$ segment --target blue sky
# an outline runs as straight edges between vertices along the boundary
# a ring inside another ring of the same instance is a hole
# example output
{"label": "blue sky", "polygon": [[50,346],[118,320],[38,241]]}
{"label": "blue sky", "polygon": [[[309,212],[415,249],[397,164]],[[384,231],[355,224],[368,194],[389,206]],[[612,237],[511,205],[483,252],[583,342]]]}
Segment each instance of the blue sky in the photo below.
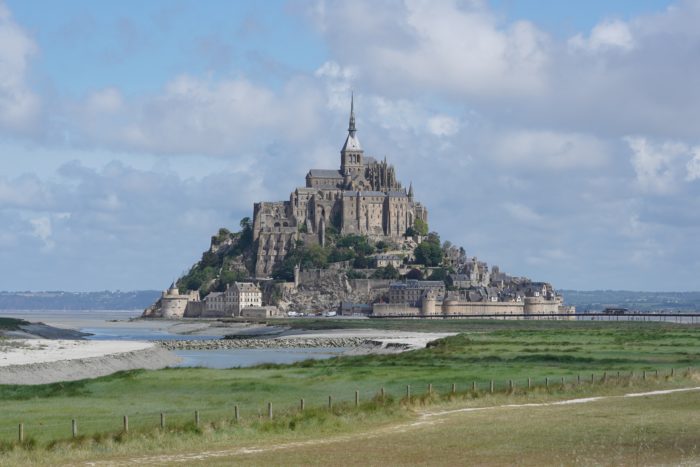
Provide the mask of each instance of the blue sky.
{"label": "blue sky", "polygon": [[440,1],[268,1],[264,2],[196,1],[51,2],[0,0],[0,220],[0,290],[84,290],[162,288],[194,262],[219,226],[235,227],[256,201],[285,199],[309,168],[337,167],[346,128],[349,92],[355,90],[360,137],[368,154],[389,158],[404,182],[413,181],[417,197],[429,206],[431,227],[475,256],[510,273],[552,282],[555,287],[585,289],[698,290],[700,181],[699,92],[700,6],[694,1]]}

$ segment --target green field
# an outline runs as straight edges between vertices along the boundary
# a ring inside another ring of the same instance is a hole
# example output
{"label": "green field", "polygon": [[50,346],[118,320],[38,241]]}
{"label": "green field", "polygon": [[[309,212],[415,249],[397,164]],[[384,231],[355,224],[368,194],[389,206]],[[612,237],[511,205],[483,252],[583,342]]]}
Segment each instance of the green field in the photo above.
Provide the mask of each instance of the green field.
{"label": "green field", "polygon": [[[98,433],[119,433],[123,415],[129,415],[130,433],[141,433],[147,438],[131,446],[166,449],[171,443],[159,438],[157,444],[152,437],[158,426],[161,412],[165,413],[168,427],[176,428],[183,441],[171,445],[171,449],[189,446],[202,435],[191,427],[194,411],[199,409],[202,424],[231,420],[235,404],[239,406],[242,419],[233,432],[215,430],[209,443],[234,438],[242,442],[261,439],[352,431],[413,416],[394,402],[355,411],[353,405],[356,389],[363,403],[372,399],[383,386],[389,399],[396,401],[404,397],[409,384],[415,400],[441,401],[440,395],[448,397],[454,383],[462,403],[491,404],[499,398],[532,399],[623,392],[633,388],[661,388],[697,385],[687,367],[700,368],[700,327],[655,323],[592,323],[544,321],[461,322],[461,334],[439,341],[429,348],[396,355],[345,357],[286,365],[265,365],[253,368],[224,370],[198,369],[169,369],[158,371],[135,371],[92,380],[40,386],[0,386],[0,401],[3,415],[0,425],[0,438],[6,451],[17,436],[17,423],[24,422],[25,432],[41,451],[55,440],[70,440],[71,419],[77,419],[79,434],[91,439],[83,456],[128,450],[129,443],[114,448],[114,439]],[[300,398],[304,398],[307,408],[317,408],[318,413],[307,410],[306,419],[295,421]],[[515,393],[488,395],[491,379],[497,392],[507,389],[512,379]],[[266,424],[267,403],[271,401],[277,424]],[[338,416],[330,417],[326,408],[330,394]],[[425,396],[430,383],[435,394]],[[528,377],[534,388],[526,392]],[[477,393],[471,391],[473,382],[477,382]],[[112,447],[103,449],[100,439]],[[547,377],[550,388],[543,388]]]}

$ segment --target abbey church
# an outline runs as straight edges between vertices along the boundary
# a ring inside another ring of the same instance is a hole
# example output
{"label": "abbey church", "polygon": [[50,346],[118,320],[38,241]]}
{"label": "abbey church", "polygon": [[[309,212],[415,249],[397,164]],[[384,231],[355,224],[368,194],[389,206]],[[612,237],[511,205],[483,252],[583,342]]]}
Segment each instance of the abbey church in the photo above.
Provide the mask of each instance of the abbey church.
{"label": "abbey church", "polygon": [[400,243],[407,229],[413,226],[416,219],[427,222],[428,213],[425,207],[415,201],[412,186],[406,190],[398,180],[393,166],[365,155],[357,135],[354,111],[354,102],[351,98],[348,134],[340,152],[340,170],[311,169],[306,176],[306,186],[297,188],[290,195],[289,201],[255,203],[253,233],[258,246],[255,272],[257,277],[269,276],[276,264],[283,260],[286,254],[299,239],[308,245],[316,243],[324,246],[326,227],[333,226],[342,235],[355,234],[367,236],[375,240],[387,239]]}

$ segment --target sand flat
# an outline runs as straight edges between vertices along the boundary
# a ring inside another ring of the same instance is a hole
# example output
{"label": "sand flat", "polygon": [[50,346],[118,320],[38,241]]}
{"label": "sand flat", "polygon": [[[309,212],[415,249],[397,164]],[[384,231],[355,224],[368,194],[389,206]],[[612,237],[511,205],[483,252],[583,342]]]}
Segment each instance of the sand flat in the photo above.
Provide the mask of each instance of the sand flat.
{"label": "sand flat", "polygon": [[126,341],[119,341],[59,340],[39,339],[13,340],[0,341],[0,367],[23,365],[100,357],[115,354],[132,352],[151,348],[155,345],[148,342]]}

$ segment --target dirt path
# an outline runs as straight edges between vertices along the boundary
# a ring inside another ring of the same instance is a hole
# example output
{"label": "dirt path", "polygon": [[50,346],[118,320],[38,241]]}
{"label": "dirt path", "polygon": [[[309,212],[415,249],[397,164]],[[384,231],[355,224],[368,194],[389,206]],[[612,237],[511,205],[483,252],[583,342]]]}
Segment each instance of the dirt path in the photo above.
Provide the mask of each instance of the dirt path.
{"label": "dirt path", "polygon": [[601,396],[542,403],[508,404],[494,406],[418,412],[418,419],[412,422],[396,424],[364,432],[303,441],[215,450],[166,455],[143,456],[116,460],[104,461],[84,462],[88,466],[108,466],[188,464],[213,459],[270,452],[309,446],[320,446],[339,442],[360,440],[388,434],[408,431],[429,425],[434,425],[445,421],[447,417],[458,414],[504,409],[528,408],[578,404],[585,404],[599,401],[626,398],[638,397],[659,396],[682,392],[699,391],[700,387],[692,387],[668,390],[661,390],[639,393],[632,393],[616,396]]}

